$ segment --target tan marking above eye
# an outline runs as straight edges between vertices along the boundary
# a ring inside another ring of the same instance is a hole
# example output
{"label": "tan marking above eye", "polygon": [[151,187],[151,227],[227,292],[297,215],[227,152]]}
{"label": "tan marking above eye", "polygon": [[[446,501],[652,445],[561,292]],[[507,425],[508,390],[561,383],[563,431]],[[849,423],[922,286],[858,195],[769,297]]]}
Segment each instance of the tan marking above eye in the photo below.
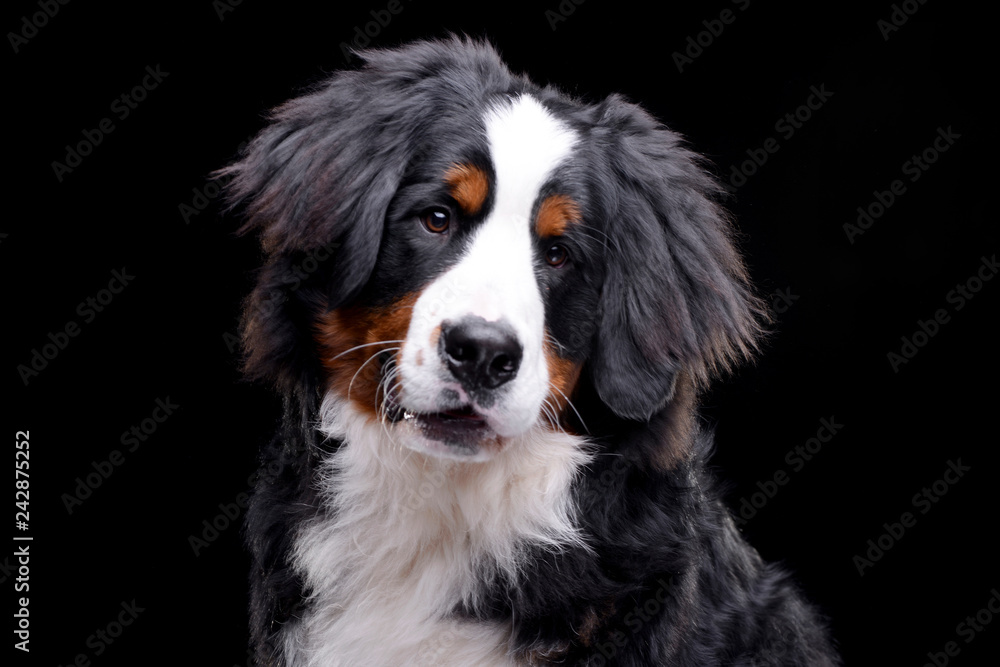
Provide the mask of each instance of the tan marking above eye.
{"label": "tan marking above eye", "polygon": [[451,194],[465,215],[474,215],[480,212],[489,194],[489,180],[487,174],[479,167],[469,164],[453,164],[445,174],[445,182],[448,186]]}
{"label": "tan marking above eye", "polygon": [[535,230],[538,236],[544,238],[550,238],[564,235],[569,225],[581,222],[582,217],[578,204],[572,199],[566,195],[559,194],[546,197],[539,206],[535,224]]}

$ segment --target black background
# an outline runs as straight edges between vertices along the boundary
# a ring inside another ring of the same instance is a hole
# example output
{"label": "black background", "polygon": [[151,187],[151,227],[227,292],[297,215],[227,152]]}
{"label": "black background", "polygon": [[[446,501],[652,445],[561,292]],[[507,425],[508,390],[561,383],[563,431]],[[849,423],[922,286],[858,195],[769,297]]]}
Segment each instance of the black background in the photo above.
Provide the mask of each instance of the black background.
{"label": "black background", "polygon": [[[279,403],[266,389],[242,384],[231,337],[259,254],[254,240],[233,235],[239,221],[220,215],[217,197],[185,221],[181,206],[203,204],[207,173],[231,161],[239,145],[261,127],[263,114],[324,74],[347,65],[341,47],[367,28],[376,47],[453,31],[492,37],[513,69],[594,100],[617,91],[644,105],[711,159],[724,180],[771,136],[779,146],[728,202],[743,235],[742,245],[755,281],[780,311],[764,354],[706,395],[704,415],[717,431],[717,466],[736,508],[779,470],[789,478],[744,526],[745,534],[766,558],[790,565],[810,597],[828,613],[847,664],[923,664],[952,640],[961,651],[951,665],[991,665],[1000,652],[1000,617],[968,639],[956,626],[985,607],[1000,582],[996,541],[996,318],[1000,280],[988,281],[960,310],[946,296],[998,252],[994,198],[996,168],[994,17],[983,9],[912,0],[907,21],[886,36],[878,24],[904,8],[880,1],[850,12],[833,3],[667,3],[661,8],[593,0],[577,5],[548,1],[530,7],[474,2],[450,8],[403,0],[400,14],[381,14],[387,2],[343,3],[337,8],[246,0],[228,12],[224,4],[68,3],[33,32],[23,21],[43,23],[37,1],[9,4],[2,27],[30,38],[6,40],[6,213],[0,227],[5,367],[3,425],[8,435],[30,428],[30,529],[9,532],[32,535],[30,573],[31,660],[16,652],[17,664],[70,664],[82,653],[96,665],[172,662],[227,667],[246,664],[246,558],[236,523],[219,518],[248,488],[257,448],[273,429]],[[853,560],[908,510],[917,520],[861,577]],[[899,178],[907,188],[853,244],[843,228]],[[887,357],[940,308],[950,317],[912,358],[894,370]],[[53,167],[107,116],[116,126],[60,182]],[[159,398],[180,406],[134,452],[121,445],[122,434],[151,416]],[[925,515],[911,501],[957,460],[970,468]],[[81,329],[26,385],[19,370],[72,320]],[[135,278],[89,323],[76,310],[123,269]],[[799,471],[784,456],[816,435],[823,417],[844,425]],[[902,165],[932,145],[940,129],[960,135],[914,183]],[[69,514],[65,499],[117,449],[123,462]],[[168,73],[123,120],[111,103],[143,81],[147,66]],[[833,94],[788,138],[775,124],[807,102],[812,85]],[[132,600],[144,610],[110,645],[96,638]],[[14,609],[12,545],[0,557],[7,609]],[[680,72],[674,57],[700,35],[704,47]],[[712,24],[726,8],[736,17],[730,24]],[[207,539],[196,556],[190,536]]]}

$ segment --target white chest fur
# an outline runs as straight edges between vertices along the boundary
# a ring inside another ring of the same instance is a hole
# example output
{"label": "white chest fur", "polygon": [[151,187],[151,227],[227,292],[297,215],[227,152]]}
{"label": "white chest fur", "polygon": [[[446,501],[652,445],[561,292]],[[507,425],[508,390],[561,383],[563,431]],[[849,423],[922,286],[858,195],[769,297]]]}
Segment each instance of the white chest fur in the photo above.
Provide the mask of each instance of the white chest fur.
{"label": "white chest fur", "polygon": [[467,463],[427,457],[394,442],[391,424],[386,429],[346,403],[328,396],[323,405],[321,430],[346,444],[324,462],[319,480],[327,513],[304,526],[297,537],[293,561],[312,597],[308,613],[284,632],[289,666],[378,665],[516,665],[508,655],[509,626],[456,620],[451,613],[459,602],[475,602],[485,583],[483,577],[502,576],[516,581],[526,545],[541,543],[553,548],[582,541],[574,525],[569,490],[577,469],[589,459],[583,438],[538,428],[509,441],[498,456],[487,462]]}

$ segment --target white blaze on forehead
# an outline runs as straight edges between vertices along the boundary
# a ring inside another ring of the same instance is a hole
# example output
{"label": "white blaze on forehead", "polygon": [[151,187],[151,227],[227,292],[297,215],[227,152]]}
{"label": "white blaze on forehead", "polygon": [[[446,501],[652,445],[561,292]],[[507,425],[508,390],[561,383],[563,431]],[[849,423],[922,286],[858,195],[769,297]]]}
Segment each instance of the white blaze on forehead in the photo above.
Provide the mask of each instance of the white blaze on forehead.
{"label": "white blaze on forehead", "polygon": [[522,96],[505,105],[493,109],[486,117],[486,131],[490,147],[490,153],[496,175],[496,192],[493,216],[508,214],[523,216],[525,222],[530,217],[531,209],[543,185],[558,165],[568,157],[576,140],[576,135],[570,128],[549,113],[540,102],[529,96]]}
{"label": "white blaze on forehead", "polygon": [[[467,256],[462,262],[472,275],[466,282],[471,289],[470,314],[478,315],[489,321],[509,319],[519,333],[526,333],[521,329],[541,324],[542,308],[534,274],[534,249],[531,214],[542,187],[558,167],[570,154],[577,138],[572,130],[548,112],[538,100],[526,95],[495,107],[485,117],[486,132],[495,175],[493,209],[474,237]],[[514,322],[519,315],[524,319],[537,321]]]}

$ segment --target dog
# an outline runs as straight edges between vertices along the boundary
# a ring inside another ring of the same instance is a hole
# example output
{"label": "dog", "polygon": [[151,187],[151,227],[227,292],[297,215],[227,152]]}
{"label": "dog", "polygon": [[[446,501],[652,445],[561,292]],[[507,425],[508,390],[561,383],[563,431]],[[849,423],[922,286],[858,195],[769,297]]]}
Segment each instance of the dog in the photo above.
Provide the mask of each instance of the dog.
{"label": "dog", "polygon": [[756,353],[769,319],[734,244],[719,185],[680,137],[619,95],[588,103],[509,72],[492,44],[452,35],[392,49],[360,52],[360,66],[334,75],[273,111],[266,126],[224,171],[229,204],[245,216],[242,231],[260,234],[264,260],[246,304],[242,329],[246,376],[275,386],[285,402],[280,430],[265,450],[245,529],[251,557],[251,638],[258,663],[284,667],[347,665],[836,665],[839,661],[823,621],[783,571],[763,562],[738,532],[706,467],[712,440],[696,414],[697,397],[710,381]]}

